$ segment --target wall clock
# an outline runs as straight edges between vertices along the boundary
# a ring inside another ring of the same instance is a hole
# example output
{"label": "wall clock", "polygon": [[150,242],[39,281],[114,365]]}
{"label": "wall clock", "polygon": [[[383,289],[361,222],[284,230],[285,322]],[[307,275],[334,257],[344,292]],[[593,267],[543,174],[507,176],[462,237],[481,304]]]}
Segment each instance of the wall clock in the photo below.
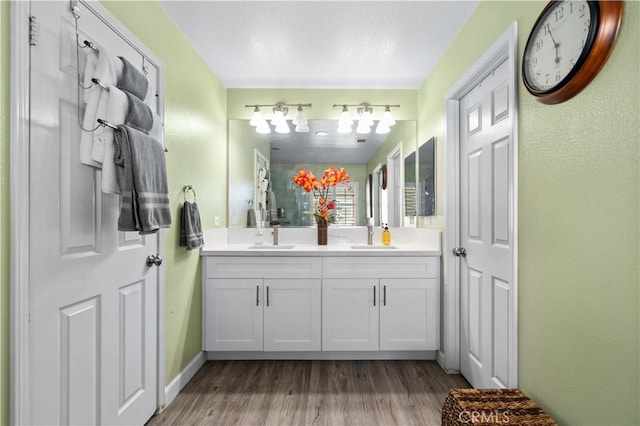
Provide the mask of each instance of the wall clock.
{"label": "wall clock", "polygon": [[526,44],[522,64],[523,80],[527,90],[541,102],[547,104],[557,104],[570,99],[582,90],[593,80],[605,63],[613,49],[620,25],[624,8],[623,1],[597,1],[575,0],[571,1],[552,1],[544,8],[533,27]]}

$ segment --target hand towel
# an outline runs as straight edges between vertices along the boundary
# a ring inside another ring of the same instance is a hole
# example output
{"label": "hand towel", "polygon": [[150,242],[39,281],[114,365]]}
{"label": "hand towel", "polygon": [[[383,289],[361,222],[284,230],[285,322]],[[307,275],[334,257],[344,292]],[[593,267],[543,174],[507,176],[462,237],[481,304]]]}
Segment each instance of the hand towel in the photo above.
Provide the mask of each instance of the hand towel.
{"label": "hand towel", "polygon": [[181,229],[180,246],[184,247],[188,250],[192,250],[200,247],[204,245],[201,223],[198,207],[196,202],[191,203],[185,200],[181,213]]}
{"label": "hand towel", "polygon": [[250,228],[255,228],[256,226],[256,212],[253,208],[249,208],[247,214],[247,227]]}
{"label": "hand towel", "polygon": [[122,77],[118,80],[117,85],[121,90],[125,90],[134,95],[139,99],[144,101],[147,96],[149,85],[148,81],[145,75],[143,74],[132,64],[124,57],[118,57],[121,59],[123,66],[123,70]]}
{"label": "hand towel", "polygon": [[120,214],[118,220],[118,231],[137,231],[141,234],[148,234],[156,232],[161,228],[169,227],[171,223],[164,151],[161,145],[149,136],[126,125],[121,125],[115,133],[114,141],[116,149],[115,162],[119,166],[118,175],[122,193]]}
{"label": "hand towel", "polygon": [[125,90],[124,92],[128,100],[128,110],[125,122],[126,125],[144,133],[148,134],[153,125],[153,116],[151,110],[148,105],[144,104],[143,101]]}
{"label": "hand towel", "polygon": [[[115,63],[116,58],[109,53],[107,49],[101,48],[98,56],[98,60],[94,74],[95,78],[99,79],[102,84],[108,87],[114,84],[117,80],[117,73]],[[87,98],[87,102],[83,119],[83,129],[94,130],[97,125],[97,118],[104,118],[97,116],[98,111],[98,107],[101,101],[101,97],[106,90],[99,86],[93,85],[88,91]],[[93,160],[92,156],[93,144],[93,132],[89,131],[82,131],[80,139],[80,161],[84,164],[100,168],[101,164]]]}
{"label": "hand towel", "polygon": [[[97,131],[99,133],[98,142],[94,139],[92,156],[95,160],[97,157],[102,158],[102,192],[120,194],[120,187],[118,183],[116,167],[114,157],[115,152],[114,139],[114,130],[105,126]],[[110,123],[116,125],[124,124],[126,115],[128,108],[128,100],[125,94],[115,86],[110,86],[108,106],[105,119]]]}
{"label": "hand towel", "polygon": [[275,194],[271,189],[271,180],[268,183],[266,194],[266,199],[267,221],[270,223],[274,222],[278,222],[277,211],[276,201]]}

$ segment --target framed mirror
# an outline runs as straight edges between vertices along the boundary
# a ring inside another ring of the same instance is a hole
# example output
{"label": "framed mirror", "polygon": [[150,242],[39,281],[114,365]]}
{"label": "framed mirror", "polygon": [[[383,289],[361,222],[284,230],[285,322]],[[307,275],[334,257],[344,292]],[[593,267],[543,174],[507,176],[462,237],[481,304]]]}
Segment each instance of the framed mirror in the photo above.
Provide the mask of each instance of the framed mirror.
{"label": "framed mirror", "polygon": [[435,190],[436,186],[435,177],[436,179],[435,168],[435,156],[436,138],[432,137],[425,143],[418,148],[418,169],[417,194],[418,216],[435,216],[436,212],[436,195]]}
{"label": "framed mirror", "polygon": [[[373,170],[377,165],[383,163],[390,148],[398,144],[398,138],[406,139],[415,151],[415,121],[397,121],[391,133],[381,135],[374,132],[364,135],[354,133],[338,134],[336,120],[309,120],[310,132],[297,134],[292,128],[289,134],[272,133],[264,135],[255,132],[255,128],[249,125],[249,120],[229,120],[228,152],[229,156],[228,184],[229,210],[228,215],[230,227],[248,227],[247,210],[252,199],[255,208],[257,199],[255,193],[255,170],[267,161],[270,174],[270,184],[276,199],[278,221],[281,226],[313,226],[313,218],[309,213],[313,207],[313,197],[293,183],[291,178],[299,169],[304,168],[311,171],[319,178],[328,166],[345,167],[350,176],[350,183],[337,188],[331,195],[337,202],[337,226],[365,226],[371,213],[382,200],[376,193],[377,179],[382,178]],[[263,163],[257,166],[257,158]]]}

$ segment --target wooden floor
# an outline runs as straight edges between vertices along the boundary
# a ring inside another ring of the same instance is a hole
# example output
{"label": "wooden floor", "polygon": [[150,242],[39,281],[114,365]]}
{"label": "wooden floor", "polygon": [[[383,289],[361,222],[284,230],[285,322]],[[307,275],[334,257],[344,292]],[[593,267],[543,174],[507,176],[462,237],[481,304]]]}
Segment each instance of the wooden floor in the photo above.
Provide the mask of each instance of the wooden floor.
{"label": "wooden floor", "polygon": [[358,425],[440,425],[441,408],[449,388],[471,387],[461,375],[446,375],[434,361],[209,361],[187,385],[166,410],[149,421],[148,425]]}

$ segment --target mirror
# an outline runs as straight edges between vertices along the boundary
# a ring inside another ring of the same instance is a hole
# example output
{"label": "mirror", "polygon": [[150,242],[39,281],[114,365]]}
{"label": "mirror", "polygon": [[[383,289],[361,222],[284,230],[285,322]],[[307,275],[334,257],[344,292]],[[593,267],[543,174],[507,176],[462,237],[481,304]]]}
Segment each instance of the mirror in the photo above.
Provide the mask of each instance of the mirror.
{"label": "mirror", "polygon": [[417,175],[416,167],[417,163],[416,158],[416,152],[414,151],[404,159],[404,206],[405,226],[415,226],[417,213],[417,187],[416,183]]}
{"label": "mirror", "polygon": [[260,172],[260,162],[267,163],[270,184],[277,206],[274,210],[277,222],[282,226],[314,226],[313,216],[307,213],[313,208],[313,197],[291,181],[291,177],[301,168],[309,169],[319,178],[327,167],[345,168],[350,176],[349,184],[336,188],[332,195],[337,202],[336,213],[336,226],[363,226],[367,223],[372,205],[380,200],[368,198],[368,191],[372,186],[369,176],[374,173],[375,168],[385,163],[388,152],[402,141],[406,152],[416,151],[416,121],[397,121],[390,134],[382,135],[376,134],[374,130],[367,135],[337,133],[337,120],[309,120],[310,131],[306,133],[295,133],[289,122],[291,132],[287,134],[271,133],[266,135],[258,134],[247,120],[229,120],[228,154],[229,158],[229,190],[229,227],[245,227],[252,225],[251,216],[267,225],[274,215],[259,211],[260,204],[255,194],[256,178]]}
{"label": "mirror", "polygon": [[417,199],[419,216],[434,216],[436,211],[435,206],[436,197],[435,190],[435,147],[436,141],[434,136],[418,148],[418,187],[417,191],[418,195]]}

